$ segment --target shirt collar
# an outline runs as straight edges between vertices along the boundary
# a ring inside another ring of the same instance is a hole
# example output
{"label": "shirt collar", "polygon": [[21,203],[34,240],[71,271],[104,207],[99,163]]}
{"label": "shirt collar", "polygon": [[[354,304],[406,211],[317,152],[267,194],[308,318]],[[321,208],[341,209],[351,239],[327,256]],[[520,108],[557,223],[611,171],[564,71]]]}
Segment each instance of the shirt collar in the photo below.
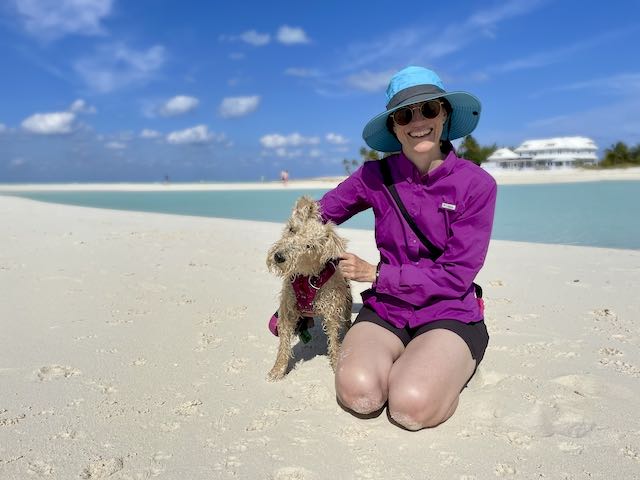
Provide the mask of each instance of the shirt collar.
{"label": "shirt collar", "polygon": [[432,184],[439,179],[448,176],[453,169],[456,162],[457,157],[453,149],[444,159],[443,163],[436,168],[430,173],[422,175],[417,168],[406,156],[403,152],[399,152],[399,157],[397,164],[400,177],[410,182],[428,184]]}

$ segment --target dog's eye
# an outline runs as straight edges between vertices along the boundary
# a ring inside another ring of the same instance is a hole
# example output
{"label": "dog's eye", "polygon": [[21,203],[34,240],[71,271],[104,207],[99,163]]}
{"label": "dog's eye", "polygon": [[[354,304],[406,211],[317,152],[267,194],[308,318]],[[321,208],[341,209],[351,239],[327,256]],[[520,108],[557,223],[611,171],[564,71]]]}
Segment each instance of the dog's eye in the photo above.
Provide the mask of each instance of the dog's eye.
{"label": "dog's eye", "polygon": [[293,234],[297,233],[296,232],[296,231],[294,227],[289,227],[289,232]]}
{"label": "dog's eye", "polygon": [[309,244],[307,244],[306,247],[307,249],[311,249],[311,245]]}

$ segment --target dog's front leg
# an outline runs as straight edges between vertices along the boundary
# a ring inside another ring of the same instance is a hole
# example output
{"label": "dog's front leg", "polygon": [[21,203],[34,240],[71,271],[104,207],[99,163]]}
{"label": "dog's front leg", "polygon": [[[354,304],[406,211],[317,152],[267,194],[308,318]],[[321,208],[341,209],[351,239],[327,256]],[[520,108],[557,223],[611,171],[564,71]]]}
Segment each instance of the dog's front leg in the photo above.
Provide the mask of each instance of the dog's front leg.
{"label": "dog's front leg", "polygon": [[268,379],[272,381],[279,380],[285,376],[292,353],[292,340],[294,336],[298,318],[298,312],[289,304],[290,298],[288,289],[283,289],[281,304],[278,311],[279,318],[278,323],[279,346],[275,363],[268,375]]}

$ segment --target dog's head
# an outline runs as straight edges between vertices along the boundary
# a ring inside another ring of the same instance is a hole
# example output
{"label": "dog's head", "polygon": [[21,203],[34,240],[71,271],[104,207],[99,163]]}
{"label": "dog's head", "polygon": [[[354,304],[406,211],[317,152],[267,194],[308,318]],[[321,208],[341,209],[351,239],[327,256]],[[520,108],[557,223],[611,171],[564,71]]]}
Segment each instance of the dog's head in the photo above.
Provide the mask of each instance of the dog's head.
{"label": "dog's head", "polygon": [[346,241],[335,233],[335,225],[331,223],[323,224],[316,202],[311,198],[304,196],[297,200],[292,213],[283,231],[282,236],[269,250],[267,260],[267,265],[270,271],[282,277],[291,277],[297,274],[312,276],[318,274],[329,260],[337,258],[345,251]]}

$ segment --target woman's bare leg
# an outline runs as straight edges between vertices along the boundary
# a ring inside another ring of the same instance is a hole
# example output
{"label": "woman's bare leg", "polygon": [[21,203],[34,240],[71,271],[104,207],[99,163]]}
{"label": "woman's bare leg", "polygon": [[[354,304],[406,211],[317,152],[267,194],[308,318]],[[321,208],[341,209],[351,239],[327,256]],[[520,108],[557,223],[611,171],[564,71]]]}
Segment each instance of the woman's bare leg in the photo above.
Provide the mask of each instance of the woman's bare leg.
{"label": "woman's bare leg", "polygon": [[357,323],[348,332],[345,337],[340,350],[335,379],[336,392],[339,402],[346,408],[358,414],[365,415],[381,409],[387,401],[388,391],[389,373],[394,363],[404,350],[404,346],[401,340],[394,334],[382,327],[367,321]]}
{"label": "woman's bare leg", "polygon": [[448,419],[455,411],[458,404],[459,394],[475,369],[475,362],[465,341],[455,333],[444,329],[435,329],[420,335],[412,340],[401,355],[392,366],[389,376],[388,408],[390,417],[402,427],[413,430],[439,425]]}

